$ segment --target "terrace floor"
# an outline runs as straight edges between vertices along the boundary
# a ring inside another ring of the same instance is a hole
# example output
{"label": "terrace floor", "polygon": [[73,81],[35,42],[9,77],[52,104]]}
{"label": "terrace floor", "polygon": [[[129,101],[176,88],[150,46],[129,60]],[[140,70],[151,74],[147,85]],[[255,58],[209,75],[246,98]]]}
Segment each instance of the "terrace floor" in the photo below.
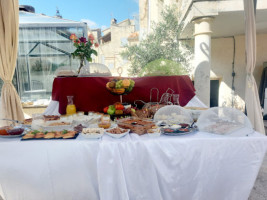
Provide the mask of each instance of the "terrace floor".
{"label": "terrace floor", "polygon": [[267,198],[267,153],[266,155],[260,170],[256,181],[250,195],[249,200],[266,200]]}

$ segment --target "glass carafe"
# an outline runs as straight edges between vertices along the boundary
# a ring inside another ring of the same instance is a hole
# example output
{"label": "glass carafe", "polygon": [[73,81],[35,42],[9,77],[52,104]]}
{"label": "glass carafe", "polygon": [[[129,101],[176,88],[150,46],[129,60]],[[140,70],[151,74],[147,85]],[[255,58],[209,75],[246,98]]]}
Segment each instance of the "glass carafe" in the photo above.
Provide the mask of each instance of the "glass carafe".
{"label": "glass carafe", "polygon": [[172,95],[173,101],[173,105],[180,105],[179,102],[179,94],[174,94]]}
{"label": "glass carafe", "polygon": [[71,115],[76,113],[76,107],[73,102],[73,96],[67,96],[68,102],[68,104],[66,108],[66,113],[67,115]]}

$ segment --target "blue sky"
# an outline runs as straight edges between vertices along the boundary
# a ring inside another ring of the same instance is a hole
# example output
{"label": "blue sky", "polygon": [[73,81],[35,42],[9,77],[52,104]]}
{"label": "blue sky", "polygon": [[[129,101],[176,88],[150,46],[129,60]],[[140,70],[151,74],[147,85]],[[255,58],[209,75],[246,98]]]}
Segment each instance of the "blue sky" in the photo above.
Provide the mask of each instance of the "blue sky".
{"label": "blue sky", "polygon": [[54,16],[56,13],[57,6],[63,18],[78,21],[86,21],[90,28],[105,28],[110,26],[111,18],[116,18],[118,22],[122,21],[128,18],[133,18],[133,16],[139,12],[138,4],[138,0],[71,0],[73,1],[67,0],[19,0],[19,5],[30,5],[34,7],[36,13],[41,13],[45,14],[49,16]]}

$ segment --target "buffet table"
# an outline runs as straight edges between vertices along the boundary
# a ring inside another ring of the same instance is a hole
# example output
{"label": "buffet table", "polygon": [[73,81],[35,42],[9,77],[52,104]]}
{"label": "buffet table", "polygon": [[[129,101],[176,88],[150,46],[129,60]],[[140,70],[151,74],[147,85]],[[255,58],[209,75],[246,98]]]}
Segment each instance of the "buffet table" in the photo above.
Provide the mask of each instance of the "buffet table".
{"label": "buffet table", "polygon": [[[59,77],[54,79],[53,85],[52,96],[52,101],[59,101],[59,113],[64,115],[66,111],[67,101],[67,96],[74,96],[74,103],[78,111],[102,111],[104,107],[114,103],[120,101],[119,95],[114,95],[109,92],[106,88],[106,83],[113,77]],[[175,93],[180,95],[179,100],[181,106],[185,106],[195,95],[195,90],[191,80],[188,76],[183,76],[166,76],[144,77],[132,78],[135,82],[135,86],[131,93],[123,96],[123,102],[132,103],[136,100],[142,100],[146,102],[150,102],[150,92],[151,88],[159,88],[159,98],[170,87]],[[152,101],[156,101],[156,93],[153,93],[153,97]]]}
{"label": "buffet table", "polygon": [[256,178],[267,148],[267,138],[255,132],[248,136],[240,137],[219,136],[203,132],[198,132],[182,136],[168,136],[162,135],[157,138],[153,138],[146,134],[142,136],[131,134],[119,139],[114,139],[106,135],[100,140],[91,140],[85,139],[80,135],[76,140],[24,141],[17,139],[6,139],[0,138],[0,195],[6,200],[45,200],[49,199],[102,200],[203,200],[211,199],[222,200],[247,200]]}

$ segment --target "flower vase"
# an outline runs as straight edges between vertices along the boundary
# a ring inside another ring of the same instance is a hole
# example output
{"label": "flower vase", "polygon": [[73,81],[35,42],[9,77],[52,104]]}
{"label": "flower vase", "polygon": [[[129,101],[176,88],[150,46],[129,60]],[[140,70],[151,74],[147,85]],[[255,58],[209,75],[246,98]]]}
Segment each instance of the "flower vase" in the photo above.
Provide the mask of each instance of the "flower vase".
{"label": "flower vase", "polygon": [[81,69],[85,64],[85,60],[84,59],[80,59],[80,65],[78,70],[78,74],[79,74]]}

